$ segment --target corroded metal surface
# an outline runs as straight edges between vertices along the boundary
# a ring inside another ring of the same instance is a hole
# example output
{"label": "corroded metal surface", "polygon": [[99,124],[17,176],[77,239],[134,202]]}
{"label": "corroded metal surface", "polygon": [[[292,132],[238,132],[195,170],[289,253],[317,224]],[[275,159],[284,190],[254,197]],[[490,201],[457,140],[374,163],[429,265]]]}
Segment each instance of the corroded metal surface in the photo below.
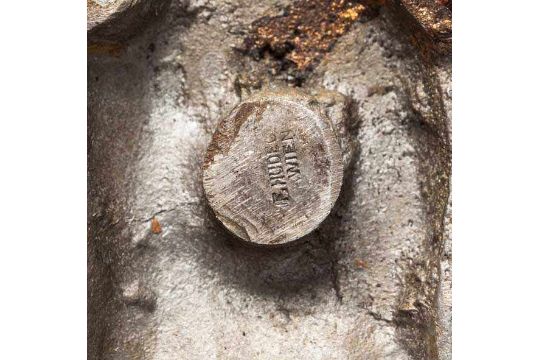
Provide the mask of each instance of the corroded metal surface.
{"label": "corroded metal surface", "polygon": [[280,14],[273,16],[264,16],[251,24],[249,36],[244,41],[245,50],[256,56],[264,56],[264,52],[268,52],[273,56],[285,60],[301,71],[309,69],[315,65],[322,57],[324,53],[329,52],[337,39],[346,32],[355,21],[372,17],[377,13],[377,1],[362,2],[355,0],[297,0]]}
{"label": "corroded metal surface", "polygon": [[409,35],[424,52],[431,52],[447,54],[451,51],[452,31],[452,0],[388,0],[388,3],[398,12],[397,21],[402,22],[404,26],[409,28]]}
{"label": "corroded metal surface", "polygon": [[276,245],[288,243],[313,231],[330,212],[340,192],[343,174],[342,152],[330,119],[324,113],[316,98],[297,90],[284,88],[260,92],[240,104],[224,119],[219,123],[208,148],[203,168],[203,184],[207,198],[219,220],[234,234],[247,241],[262,245]]}
{"label": "corroded metal surface", "polygon": [[[451,76],[450,57],[443,57],[431,64],[410,39],[415,30],[403,26],[393,9],[382,7],[380,15],[366,22],[353,22],[320,59],[320,63],[297,80],[276,57],[255,59],[240,51],[253,23],[266,16],[277,16],[294,2],[283,0],[262,3],[254,0],[173,2],[160,19],[140,28],[129,40],[118,40],[123,50],[113,56],[106,53],[90,53],[88,71],[88,167],[89,173],[88,242],[88,339],[89,359],[450,359],[449,273],[451,258],[448,246],[451,220],[449,210]],[[331,213],[304,243],[284,248],[245,247],[217,222],[206,203],[202,184],[202,168],[206,151],[218,122],[262,87],[300,85],[304,90],[326,88],[329,96],[314,94],[334,124],[341,145],[345,153],[342,191]]]}

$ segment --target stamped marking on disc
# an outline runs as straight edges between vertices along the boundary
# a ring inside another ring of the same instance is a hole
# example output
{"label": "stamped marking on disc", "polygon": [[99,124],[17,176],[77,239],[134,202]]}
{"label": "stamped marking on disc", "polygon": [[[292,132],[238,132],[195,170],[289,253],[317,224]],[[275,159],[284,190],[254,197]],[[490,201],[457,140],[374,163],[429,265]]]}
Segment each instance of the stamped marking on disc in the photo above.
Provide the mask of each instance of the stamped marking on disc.
{"label": "stamped marking on disc", "polygon": [[240,104],[218,125],[207,151],[203,168],[203,186],[209,203],[217,217],[229,230],[244,240],[263,245],[274,245],[287,243],[303,236],[315,229],[329,213],[339,195],[343,174],[342,154],[338,141],[329,119],[325,117],[312,97],[296,91],[287,89],[260,93]]}

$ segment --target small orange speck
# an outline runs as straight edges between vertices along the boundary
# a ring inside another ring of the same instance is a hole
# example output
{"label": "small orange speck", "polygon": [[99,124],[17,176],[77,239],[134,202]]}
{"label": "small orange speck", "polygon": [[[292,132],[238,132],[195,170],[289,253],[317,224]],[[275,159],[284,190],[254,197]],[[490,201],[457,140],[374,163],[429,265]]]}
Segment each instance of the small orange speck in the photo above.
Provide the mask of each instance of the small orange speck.
{"label": "small orange speck", "polygon": [[162,231],[161,225],[160,224],[156,217],[153,217],[151,221],[151,229],[152,233],[157,234],[161,233]]}
{"label": "small orange speck", "polygon": [[367,264],[362,260],[358,259],[355,259],[355,266],[359,269],[365,269],[367,268]]}

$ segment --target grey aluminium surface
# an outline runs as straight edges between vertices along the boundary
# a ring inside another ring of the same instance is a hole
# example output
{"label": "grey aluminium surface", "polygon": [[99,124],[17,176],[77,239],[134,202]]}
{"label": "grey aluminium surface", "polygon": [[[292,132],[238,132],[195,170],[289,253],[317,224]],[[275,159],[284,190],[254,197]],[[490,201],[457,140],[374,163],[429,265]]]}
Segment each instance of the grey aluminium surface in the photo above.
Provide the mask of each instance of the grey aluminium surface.
{"label": "grey aluminium surface", "polygon": [[[206,149],[218,121],[253,90],[248,86],[238,89],[239,80],[258,73],[267,86],[289,84],[287,75],[268,72],[266,62],[254,60],[235,51],[251,22],[270,12],[278,12],[288,1],[214,1],[172,2],[157,19],[123,42],[119,55],[88,54],[88,350],[90,359],[450,359],[451,345],[451,251],[449,247],[451,217],[449,212],[451,69],[449,56],[427,64],[401,36],[392,13],[383,9],[380,15],[365,23],[355,23],[305,79],[303,89],[328,89],[345,95],[350,103],[351,143],[341,193],[331,214],[302,244],[286,248],[264,249],[242,245],[217,222],[205,201],[202,186],[202,166]],[[152,218],[158,219],[162,231],[152,231]]]}

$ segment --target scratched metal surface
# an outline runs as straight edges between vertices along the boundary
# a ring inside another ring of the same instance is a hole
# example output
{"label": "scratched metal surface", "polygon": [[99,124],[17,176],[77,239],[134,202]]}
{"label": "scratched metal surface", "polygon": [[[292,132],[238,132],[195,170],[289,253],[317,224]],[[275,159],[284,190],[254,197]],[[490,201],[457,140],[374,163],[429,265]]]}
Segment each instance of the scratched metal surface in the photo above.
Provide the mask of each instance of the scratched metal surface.
{"label": "scratched metal surface", "polygon": [[233,233],[251,244],[274,245],[288,244],[312,232],[327,217],[339,195],[343,176],[343,157],[338,136],[330,119],[325,113],[325,106],[314,97],[290,87],[259,92],[236,107],[231,114],[220,121],[208,147],[203,166],[203,187],[206,198],[217,218]]}
{"label": "scratched metal surface", "polygon": [[[451,217],[448,211],[451,80],[449,56],[427,64],[401,34],[393,12],[383,9],[380,15],[364,23],[356,22],[304,81],[303,88],[322,87],[343,93],[355,104],[351,159],[337,203],[327,220],[306,241],[290,248],[264,249],[242,245],[217,223],[205,202],[201,182],[203,157],[217,122],[245,97],[244,90],[238,91],[238,79],[253,73],[264,73],[267,64],[242,55],[233,49],[241,42],[250,23],[271,11],[277,11],[290,2],[243,0],[174,2],[155,20],[121,43],[120,52],[88,54],[88,274],[88,358],[94,359],[450,359],[451,315]],[[288,77],[269,73],[265,81],[282,85]],[[154,234],[151,224],[155,216],[162,230]]]}

